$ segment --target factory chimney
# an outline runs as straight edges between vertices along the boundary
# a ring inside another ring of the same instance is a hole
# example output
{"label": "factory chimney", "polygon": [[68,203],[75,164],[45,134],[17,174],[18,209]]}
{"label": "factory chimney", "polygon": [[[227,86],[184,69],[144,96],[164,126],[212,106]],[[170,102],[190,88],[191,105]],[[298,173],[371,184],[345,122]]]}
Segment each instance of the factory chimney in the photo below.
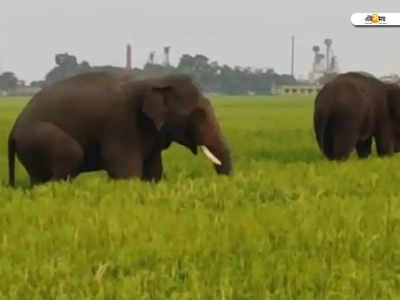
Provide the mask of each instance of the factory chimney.
{"label": "factory chimney", "polygon": [[129,72],[132,68],[132,53],[131,46],[129,43],[126,48],[126,68]]}

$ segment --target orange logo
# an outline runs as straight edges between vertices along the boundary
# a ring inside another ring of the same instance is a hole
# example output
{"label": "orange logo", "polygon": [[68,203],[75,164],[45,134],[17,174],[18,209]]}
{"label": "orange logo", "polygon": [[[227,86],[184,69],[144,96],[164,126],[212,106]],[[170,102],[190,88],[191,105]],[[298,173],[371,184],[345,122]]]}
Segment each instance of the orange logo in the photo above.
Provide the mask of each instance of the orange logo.
{"label": "orange logo", "polygon": [[380,19],[378,14],[374,13],[376,14],[372,14],[371,19],[372,23],[376,24],[379,23]]}
{"label": "orange logo", "polygon": [[366,16],[365,21],[368,25],[368,23],[377,24],[386,24],[386,17],[384,16],[380,16],[376,13],[369,15]]}

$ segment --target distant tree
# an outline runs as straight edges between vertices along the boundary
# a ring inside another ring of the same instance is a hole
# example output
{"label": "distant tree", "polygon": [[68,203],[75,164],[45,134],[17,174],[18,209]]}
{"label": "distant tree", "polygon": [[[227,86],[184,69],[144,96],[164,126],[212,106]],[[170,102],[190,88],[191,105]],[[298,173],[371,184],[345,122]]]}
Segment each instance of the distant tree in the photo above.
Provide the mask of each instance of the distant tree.
{"label": "distant tree", "polygon": [[73,67],[77,65],[78,65],[76,57],[68,54],[69,53],[64,53],[62,54],[56,54],[55,57],[55,61],[58,66],[68,66],[66,65]]}
{"label": "distant tree", "polygon": [[55,61],[57,66],[53,68],[50,72],[48,72],[46,76],[45,85],[49,85],[61,80],[68,78],[81,73],[90,72],[91,68],[88,62],[84,61],[79,65],[76,57],[67,53],[63,53],[61,54],[55,54]]}
{"label": "distant tree", "polygon": [[147,76],[144,77],[152,77],[164,75],[168,74],[173,73],[175,72],[175,68],[171,66],[167,66],[153,63],[147,62],[149,63],[146,63],[143,69],[143,73]]}
{"label": "distant tree", "polygon": [[11,90],[15,90],[18,84],[18,79],[13,72],[5,72],[0,75],[0,89],[3,90],[9,91]]}
{"label": "distant tree", "polygon": [[41,80],[42,81],[33,81],[30,83],[30,87],[41,88],[45,86],[45,81]]}
{"label": "distant tree", "polygon": [[281,75],[276,75],[277,83],[279,85],[291,85],[296,83],[296,79],[291,75],[287,74],[283,74]]}
{"label": "distant tree", "polygon": [[55,55],[56,66],[52,70],[47,73],[46,78],[44,82],[32,82],[31,86],[35,85],[42,87],[47,86],[58,81],[80,73],[100,71],[123,76],[120,78],[134,78],[139,79],[159,76],[174,73],[180,73],[189,74],[203,91],[236,95],[252,93],[257,94],[270,94],[272,86],[287,84],[294,84],[296,81],[294,77],[286,74],[280,75],[276,73],[270,68],[256,68],[224,65],[220,65],[217,61],[211,61],[207,56],[200,54],[193,55],[185,54],[181,56],[177,66],[165,66],[160,64],[154,63],[154,60],[150,60],[144,65],[143,69],[136,69],[130,72],[123,68],[112,66],[90,66],[86,60],[79,64],[75,56],[64,53]]}
{"label": "distant tree", "polygon": [[89,72],[104,72],[112,74],[119,74],[125,72],[125,70],[124,68],[107,65],[105,66],[98,66],[86,68],[79,66],[76,71],[76,74],[80,73]]}
{"label": "distant tree", "polygon": [[208,70],[210,66],[209,63],[209,58],[203,55],[199,54],[192,56],[188,54],[183,54],[178,64],[177,68],[180,72],[193,74],[196,73],[200,73],[204,72]]}
{"label": "distant tree", "polygon": [[195,64],[194,57],[188,54],[185,54],[181,56],[181,57],[177,67],[178,71],[182,73],[192,74],[194,72],[195,68]]}
{"label": "distant tree", "polygon": [[183,54],[177,67],[177,71],[180,72],[189,74],[204,87],[205,91],[232,94],[245,94],[249,93],[262,94],[269,94],[273,84],[290,83],[296,82],[294,78],[290,76],[284,76],[282,77],[275,73],[272,68],[265,69],[235,66],[233,68],[227,65],[220,66],[216,61],[210,61],[206,56],[198,54],[199,55],[192,56],[188,54]]}
{"label": "distant tree", "polygon": [[352,72],[361,74],[362,75],[369,77],[376,78],[373,74],[365,71],[352,71]]}

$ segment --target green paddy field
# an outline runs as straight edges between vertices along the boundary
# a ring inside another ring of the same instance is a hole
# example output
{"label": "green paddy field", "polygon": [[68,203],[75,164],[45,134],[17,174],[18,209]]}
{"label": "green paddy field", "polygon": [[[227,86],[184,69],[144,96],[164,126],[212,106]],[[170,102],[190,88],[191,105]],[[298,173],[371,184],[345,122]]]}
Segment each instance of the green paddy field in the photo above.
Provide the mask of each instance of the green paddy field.
{"label": "green paddy field", "polygon": [[157,184],[145,183],[135,180],[112,181],[102,172],[82,174],[71,183],[51,183],[30,189],[28,176],[21,165],[17,165],[17,188],[7,187],[7,139],[10,128],[27,99],[0,98],[0,299],[222,299],[400,299],[400,155],[382,159],[373,154],[369,159],[361,161],[354,156],[345,163],[328,162],[319,151],[312,128],[313,97],[253,97],[213,97],[213,104],[232,152],[234,175],[219,177],[201,153],[196,156],[182,146],[175,144],[163,153],[164,167],[167,179]]}

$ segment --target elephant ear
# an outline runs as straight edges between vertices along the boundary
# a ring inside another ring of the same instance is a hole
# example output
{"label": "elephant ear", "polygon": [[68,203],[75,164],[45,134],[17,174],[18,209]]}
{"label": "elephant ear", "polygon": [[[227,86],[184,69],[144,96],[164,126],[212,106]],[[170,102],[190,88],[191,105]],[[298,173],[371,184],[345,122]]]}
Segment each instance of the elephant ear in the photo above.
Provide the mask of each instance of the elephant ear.
{"label": "elephant ear", "polygon": [[178,115],[187,116],[192,113],[197,106],[198,106],[201,95],[198,88],[195,84],[190,76],[183,74],[171,74],[163,77],[159,79],[159,81],[154,82],[153,89],[160,92],[164,95],[164,99],[167,106],[168,110]]}
{"label": "elephant ear", "polygon": [[166,104],[164,95],[162,91],[170,88],[167,86],[157,86],[147,93],[149,94],[144,97],[142,111],[149,119],[153,121],[154,125],[158,131],[161,129],[165,122],[168,110]]}

